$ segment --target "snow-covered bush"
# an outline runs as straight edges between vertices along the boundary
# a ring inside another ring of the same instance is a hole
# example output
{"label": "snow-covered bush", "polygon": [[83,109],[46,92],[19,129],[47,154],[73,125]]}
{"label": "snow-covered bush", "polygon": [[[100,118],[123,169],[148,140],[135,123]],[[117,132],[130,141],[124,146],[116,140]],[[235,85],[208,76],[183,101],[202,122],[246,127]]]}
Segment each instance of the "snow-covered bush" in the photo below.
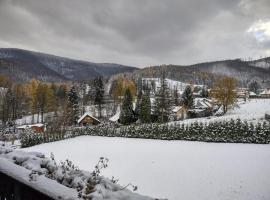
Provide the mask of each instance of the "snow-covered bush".
{"label": "snow-covered bush", "polygon": [[132,186],[131,190],[137,189],[137,187],[130,184],[124,187],[117,184],[115,179],[110,179],[103,177],[100,173],[102,169],[108,167],[108,159],[101,157],[97,164],[92,172],[83,171],[78,169],[70,160],[67,160],[58,164],[55,160],[54,156],[52,154],[50,159],[43,154],[35,152],[27,152],[15,150],[4,145],[4,143],[0,142],[0,158],[4,158],[6,162],[10,162],[29,170],[29,181],[34,182],[38,180],[40,176],[44,176],[52,180],[54,180],[58,183],[72,189],[78,193],[78,198],[86,199],[99,200],[104,199],[127,200],[154,200],[154,199],[137,194],[128,189],[127,190],[127,186]]}
{"label": "snow-covered bush", "polygon": [[122,126],[119,129],[112,126],[104,125],[95,126],[83,128],[75,128],[64,134],[60,135],[32,134],[24,136],[21,141],[22,147],[27,147],[46,142],[50,142],[82,135],[102,136],[113,137],[141,138],[150,139],[173,140],[186,140],[195,141],[216,142],[239,143],[260,143],[264,144],[270,142],[270,124],[266,122],[262,124],[258,122],[257,124],[249,123],[245,121],[231,119],[230,121],[222,121],[210,122],[205,124],[196,122],[189,124],[156,124],[158,123],[149,124]]}

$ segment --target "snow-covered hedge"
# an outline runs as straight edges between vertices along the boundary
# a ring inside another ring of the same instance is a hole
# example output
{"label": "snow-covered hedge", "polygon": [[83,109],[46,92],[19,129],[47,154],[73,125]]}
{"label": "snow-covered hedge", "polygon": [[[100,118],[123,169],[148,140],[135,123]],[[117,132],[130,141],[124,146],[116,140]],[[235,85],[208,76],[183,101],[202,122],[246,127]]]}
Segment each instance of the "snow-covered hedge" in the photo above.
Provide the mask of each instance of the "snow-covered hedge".
{"label": "snow-covered hedge", "polygon": [[47,134],[41,135],[24,135],[21,141],[22,147],[27,147],[42,143],[50,142],[82,135],[117,137],[140,138],[151,139],[174,140],[183,140],[198,141],[213,142],[236,143],[258,143],[265,144],[270,142],[270,124],[266,122],[262,123],[258,122],[257,124],[249,123],[245,121],[231,119],[230,121],[222,121],[212,122],[205,124],[195,122],[191,124],[154,124],[134,125],[117,128],[105,125],[102,125],[84,128],[75,128],[63,135],[56,134],[48,136]]}

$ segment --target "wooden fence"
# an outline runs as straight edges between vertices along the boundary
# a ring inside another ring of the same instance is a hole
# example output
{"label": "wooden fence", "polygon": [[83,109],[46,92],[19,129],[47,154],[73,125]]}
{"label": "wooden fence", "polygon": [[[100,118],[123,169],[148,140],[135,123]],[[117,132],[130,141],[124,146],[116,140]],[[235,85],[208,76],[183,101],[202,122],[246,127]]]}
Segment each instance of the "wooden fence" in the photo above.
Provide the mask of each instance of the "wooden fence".
{"label": "wooden fence", "polygon": [[20,182],[1,172],[0,173],[0,200],[55,200],[50,197]]}

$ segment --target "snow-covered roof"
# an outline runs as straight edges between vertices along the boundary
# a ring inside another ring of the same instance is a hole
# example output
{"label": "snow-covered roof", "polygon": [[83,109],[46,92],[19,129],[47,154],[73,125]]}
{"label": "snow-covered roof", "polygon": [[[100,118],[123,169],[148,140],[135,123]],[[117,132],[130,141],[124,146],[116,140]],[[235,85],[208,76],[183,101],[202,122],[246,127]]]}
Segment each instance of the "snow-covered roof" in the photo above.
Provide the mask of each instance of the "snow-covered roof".
{"label": "snow-covered roof", "polygon": [[212,106],[212,105],[211,101],[205,98],[196,98],[195,101],[195,107],[198,108],[211,108]]}
{"label": "snow-covered roof", "polygon": [[270,95],[270,90],[266,89],[268,90],[265,90],[259,94],[263,95]]}
{"label": "snow-covered roof", "polygon": [[249,93],[250,96],[256,96],[256,93],[255,93],[251,91]]}
{"label": "snow-covered roof", "polygon": [[88,116],[98,121],[99,122],[101,121],[91,115],[89,112],[85,112],[87,113],[83,113],[85,114],[83,115],[79,118],[77,122],[79,123],[87,116]]}
{"label": "snow-covered roof", "polygon": [[17,129],[24,129],[34,127],[42,127],[45,125],[41,123],[36,123],[38,124],[33,124],[18,126]]}
{"label": "snow-covered roof", "polygon": [[175,106],[172,110],[172,112],[177,112],[181,109],[182,109],[183,106]]}
{"label": "snow-covered roof", "polygon": [[203,111],[205,110],[200,108],[197,108],[193,109],[189,109],[190,112],[193,112],[198,113]]}
{"label": "snow-covered roof", "polygon": [[120,115],[120,111],[118,112],[113,116],[110,118],[109,117],[109,121],[113,122],[117,122],[119,119]]}

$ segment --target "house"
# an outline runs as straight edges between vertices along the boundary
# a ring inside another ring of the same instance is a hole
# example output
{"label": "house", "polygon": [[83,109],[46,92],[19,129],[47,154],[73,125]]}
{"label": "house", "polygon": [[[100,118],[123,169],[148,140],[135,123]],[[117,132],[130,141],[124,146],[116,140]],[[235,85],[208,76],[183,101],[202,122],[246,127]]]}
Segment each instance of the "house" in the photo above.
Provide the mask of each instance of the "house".
{"label": "house", "polygon": [[270,98],[270,89],[266,89],[260,93],[260,96],[266,98]]}
{"label": "house", "polygon": [[46,126],[44,124],[40,123],[38,124],[34,124],[24,125],[16,127],[17,130],[25,131],[26,130],[31,130],[36,133],[44,133],[42,132],[46,131]]}
{"label": "house", "polygon": [[249,93],[249,98],[253,98],[257,97],[257,94],[251,91]]}
{"label": "house", "polygon": [[245,98],[245,99],[249,97],[249,93],[247,88],[238,88],[236,91],[237,98]]}
{"label": "house", "polygon": [[173,107],[172,112],[173,114],[172,113],[173,120],[183,120],[187,118],[187,108],[184,106],[176,106],[174,107]]}
{"label": "house", "polygon": [[97,118],[93,117],[90,113],[86,112],[83,116],[81,116],[79,120],[76,122],[81,126],[86,126],[97,125],[101,123]]}
{"label": "house", "polygon": [[214,104],[210,99],[202,98],[196,98],[194,104],[194,109],[192,109],[188,110],[188,115],[190,118],[205,117],[211,116],[213,112]]}

